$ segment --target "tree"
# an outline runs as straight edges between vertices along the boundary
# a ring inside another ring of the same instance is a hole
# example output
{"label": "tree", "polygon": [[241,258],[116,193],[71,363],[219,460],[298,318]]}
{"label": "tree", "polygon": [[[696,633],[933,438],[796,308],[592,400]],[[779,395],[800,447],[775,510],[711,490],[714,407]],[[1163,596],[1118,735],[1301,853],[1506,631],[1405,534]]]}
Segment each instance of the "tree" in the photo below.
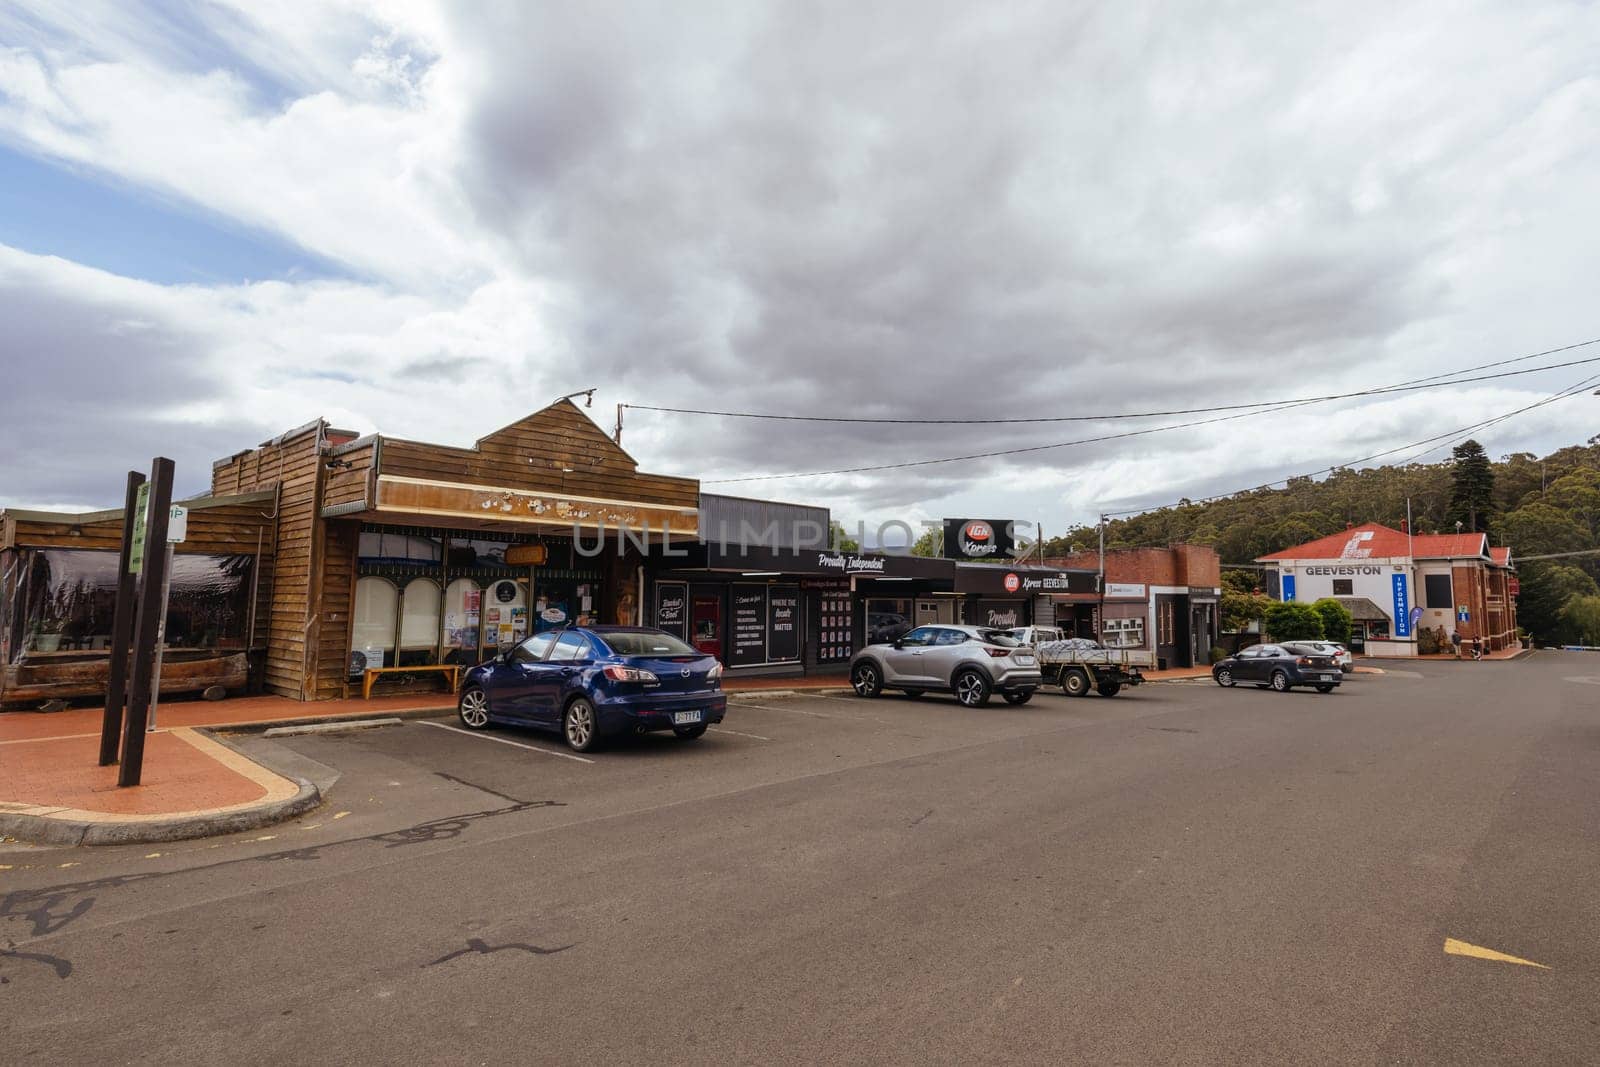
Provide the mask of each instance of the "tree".
{"label": "tree", "polygon": [[1275,602],[1268,608],[1265,618],[1267,631],[1275,641],[1318,640],[1324,637],[1321,616],[1311,605],[1295,602]]}
{"label": "tree", "polygon": [[1579,567],[1543,561],[1520,564],[1519,573],[1521,589],[1518,599],[1518,612],[1520,624],[1544,643],[1561,643],[1575,638],[1568,619],[1561,613],[1571,599],[1600,595],[1600,585]]}
{"label": "tree", "polygon": [[844,525],[837,520],[832,520],[830,526],[830,546],[835,551],[847,553],[857,553],[861,550],[859,541],[848,537]]}
{"label": "tree", "polygon": [[1243,590],[1225,585],[1220,600],[1221,630],[1235,632],[1247,630],[1251,623],[1264,618],[1275,602],[1265,596],[1250,590]]}
{"label": "tree", "polygon": [[1345,644],[1350,643],[1353,619],[1349,610],[1336,600],[1331,598],[1322,598],[1313,603],[1312,607],[1321,619],[1323,631],[1323,637],[1327,640]]}
{"label": "tree", "polygon": [[910,555],[931,558],[940,556],[942,547],[942,529],[929,528],[912,544],[910,551]]}
{"label": "tree", "polygon": [[1473,439],[1453,448],[1453,463],[1451,475],[1451,492],[1447,521],[1452,522],[1461,521],[1466,531],[1488,533],[1494,503],[1494,473],[1490,462],[1482,446]]}
{"label": "tree", "polygon": [[1562,608],[1560,614],[1568,635],[1574,638],[1576,643],[1591,646],[1600,645],[1600,596],[1591,595],[1585,596],[1572,596]]}

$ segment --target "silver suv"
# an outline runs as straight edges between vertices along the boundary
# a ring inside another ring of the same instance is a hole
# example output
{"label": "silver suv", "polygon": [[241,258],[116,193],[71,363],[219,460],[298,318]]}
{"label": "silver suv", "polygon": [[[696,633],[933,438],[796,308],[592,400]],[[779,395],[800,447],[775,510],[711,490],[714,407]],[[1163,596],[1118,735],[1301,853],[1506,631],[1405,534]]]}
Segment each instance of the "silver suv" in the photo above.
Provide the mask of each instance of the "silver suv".
{"label": "silver suv", "polygon": [[869,645],[860,651],[851,664],[850,679],[853,690],[861,697],[878,697],[886,688],[901,690],[913,699],[928,691],[952,691],[963,705],[975,707],[987,704],[992,693],[998,690],[1009,705],[1024,705],[1043,681],[1033,649],[1021,644],[1005,630],[963,625],[931,625],[914,628],[892,642]]}

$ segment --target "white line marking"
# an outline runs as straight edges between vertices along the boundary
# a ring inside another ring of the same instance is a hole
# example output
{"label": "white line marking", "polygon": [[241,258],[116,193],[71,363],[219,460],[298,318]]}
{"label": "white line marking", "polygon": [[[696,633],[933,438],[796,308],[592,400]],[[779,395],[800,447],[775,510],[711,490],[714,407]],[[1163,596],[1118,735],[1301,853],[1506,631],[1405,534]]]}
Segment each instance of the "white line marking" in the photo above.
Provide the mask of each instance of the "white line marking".
{"label": "white line marking", "polygon": [[473,732],[446,724],[422,720],[418,720],[416,724],[438,728],[476,739],[499,743],[592,765],[596,761],[576,755],[547,749],[541,747],[496,736]]}
{"label": "white line marking", "polygon": [[838,717],[822,713],[802,710],[794,708],[783,708],[764,705],[743,703],[729,701],[729,706],[793,714],[797,714],[825,718],[836,718]]}
{"label": "white line marking", "polygon": [[774,740],[772,738],[731,730],[718,726],[714,726],[709,728],[714,732],[731,734],[737,736],[746,737],[766,741]]}

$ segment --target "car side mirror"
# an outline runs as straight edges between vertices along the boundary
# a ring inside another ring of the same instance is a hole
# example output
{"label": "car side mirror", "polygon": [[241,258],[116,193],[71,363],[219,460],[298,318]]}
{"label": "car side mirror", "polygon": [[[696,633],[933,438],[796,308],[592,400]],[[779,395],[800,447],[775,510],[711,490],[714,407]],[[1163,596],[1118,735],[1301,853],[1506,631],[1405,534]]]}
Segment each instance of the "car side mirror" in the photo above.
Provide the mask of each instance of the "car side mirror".
{"label": "car side mirror", "polygon": [[904,647],[902,639],[897,638],[892,641],[892,647],[898,651]]}

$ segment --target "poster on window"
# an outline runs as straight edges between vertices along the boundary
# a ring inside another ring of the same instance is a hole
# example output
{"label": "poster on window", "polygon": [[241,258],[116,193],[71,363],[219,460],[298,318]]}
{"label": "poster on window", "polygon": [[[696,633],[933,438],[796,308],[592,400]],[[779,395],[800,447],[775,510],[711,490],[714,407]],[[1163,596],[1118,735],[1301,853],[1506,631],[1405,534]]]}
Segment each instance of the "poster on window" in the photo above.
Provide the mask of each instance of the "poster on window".
{"label": "poster on window", "polygon": [[790,662],[799,660],[801,647],[799,627],[800,611],[800,595],[798,587],[771,587],[768,592],[768,639],[767,662]]}
{"label": "poster on window", "polygon": [[732,603],[730,666],[746,666],[767,662],[767,586],[733,585],[731,589]]}

